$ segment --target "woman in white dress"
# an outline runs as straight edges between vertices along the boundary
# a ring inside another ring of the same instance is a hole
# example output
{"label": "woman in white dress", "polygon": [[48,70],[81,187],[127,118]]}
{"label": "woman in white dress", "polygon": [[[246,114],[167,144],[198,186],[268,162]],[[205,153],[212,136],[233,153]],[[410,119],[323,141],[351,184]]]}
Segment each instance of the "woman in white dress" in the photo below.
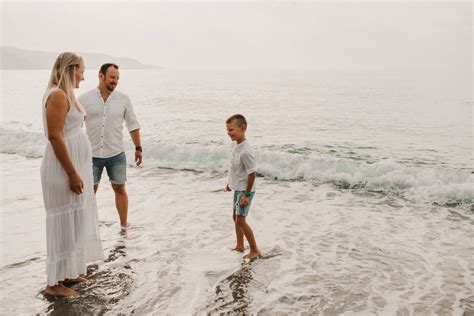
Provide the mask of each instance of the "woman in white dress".
{"label": "woman in white dress", "polygon": [[62,283],[66,280],[72,283],[76,281],[86,281],[79,275],[86,275],[86,263],[103,259],[103,251],[98,232],[97,208],[93,188],[91,146],[88,137],[82,127],[85,113],[74,94],[73,89],[78,88],[80,83],[84,78],[84,63],[81,57],[73,53],[66,52],[59,55],[54,64],[47,90],[42,101],[44,130],[49,142],[46,147],[41,167],[41,175],[43,198],[46,212],[47,262],[47,286],[45,290],[46,294],[61,296],[76,296],[77,292]]}

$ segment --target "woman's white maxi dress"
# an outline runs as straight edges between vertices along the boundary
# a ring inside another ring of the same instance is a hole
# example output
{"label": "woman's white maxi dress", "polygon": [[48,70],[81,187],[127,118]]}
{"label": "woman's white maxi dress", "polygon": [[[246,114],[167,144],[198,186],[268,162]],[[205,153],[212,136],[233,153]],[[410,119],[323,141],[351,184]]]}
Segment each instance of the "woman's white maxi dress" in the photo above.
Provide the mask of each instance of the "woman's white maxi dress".
{"label": "woman's white maxi dress", "polygon": [[[67,278],[75,278],[80,274],[86,274],[86,264],[93,261],[102,260],[104,256],[98,230],[98,224],[97,207],[93,187],[92,161],[91,144],[83,128],[84,115],[72,104],[65,120],[64,139],[74,166],[84,183],[83,193],[78,195],[70,189],[68,176],[55,154],[49,141],[46,147],[41,167],[41,178],[44,204],[46,212],[47,261],[46,268],[48,285],[52,286]],[[59,88],[54,87],[45,93],[42,104],[43,110],[43,121],[46,138],[47,136],[46,103],[51,93]]]}

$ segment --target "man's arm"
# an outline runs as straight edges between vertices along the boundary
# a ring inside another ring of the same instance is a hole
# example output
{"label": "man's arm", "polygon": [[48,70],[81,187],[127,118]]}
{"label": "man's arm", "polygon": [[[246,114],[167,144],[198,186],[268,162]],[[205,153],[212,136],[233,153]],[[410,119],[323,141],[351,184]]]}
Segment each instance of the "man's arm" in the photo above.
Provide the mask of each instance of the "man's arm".
{"label": "man's arm", "polygon": [[131,137],[136,149],[135,152],[135,162],[138,167],[142,162],[142,152],[140,134],[140,129],[136,129],[132,131],[131,130],[130,135]]}
{"label": "man's arm", "polygon": [[142,162],[142,152],[140,136],[140,125],[137,120],[137,119],[133,110],[132,102],[128,96],[126,96],[127,102],[127,106],[125,112],[124,119],[133,142],[136,148],[135,153],[135,162],[138,167]]}

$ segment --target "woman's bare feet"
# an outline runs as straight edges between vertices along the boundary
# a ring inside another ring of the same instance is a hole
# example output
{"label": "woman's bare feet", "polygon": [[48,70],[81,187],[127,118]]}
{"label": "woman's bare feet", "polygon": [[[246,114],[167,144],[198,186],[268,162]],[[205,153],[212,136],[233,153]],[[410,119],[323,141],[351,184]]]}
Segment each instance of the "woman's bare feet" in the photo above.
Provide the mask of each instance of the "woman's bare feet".
{"label": "woman's bare feet", "polygon": [[83,283],[87,282],[87,279],[83,277],[80,276],[74,279],[66,279],[63,281],[63,285],[70,285],[78,283]]}
{"label": "woman's bare feet", "polygon": [[261,256],[261,254],[260,250],[257,249],[256,251],[252,251],[252,250],[243,257],[245,259],[253,260],[254,259],[260,256]]}
{"label": "woman's bare feet", "polygon": [[52,286],[47,286],[44,292],[46,294],[54,296],[66,297],[70,297],[77,296],[78,292],[70,288],[66,287],[60,282],[58,285]]}

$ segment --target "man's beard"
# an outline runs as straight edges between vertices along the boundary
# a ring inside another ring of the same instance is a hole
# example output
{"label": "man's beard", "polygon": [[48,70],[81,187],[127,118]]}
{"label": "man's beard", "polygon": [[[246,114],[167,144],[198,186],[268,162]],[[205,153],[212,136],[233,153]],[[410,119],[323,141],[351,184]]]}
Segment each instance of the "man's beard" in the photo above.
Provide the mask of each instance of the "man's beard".
{"label": "man's beard", "polygon": [[108,91],[109,90],[111,92],[113,92],[115,88],[115,86],[109,85],[105,85]]}

